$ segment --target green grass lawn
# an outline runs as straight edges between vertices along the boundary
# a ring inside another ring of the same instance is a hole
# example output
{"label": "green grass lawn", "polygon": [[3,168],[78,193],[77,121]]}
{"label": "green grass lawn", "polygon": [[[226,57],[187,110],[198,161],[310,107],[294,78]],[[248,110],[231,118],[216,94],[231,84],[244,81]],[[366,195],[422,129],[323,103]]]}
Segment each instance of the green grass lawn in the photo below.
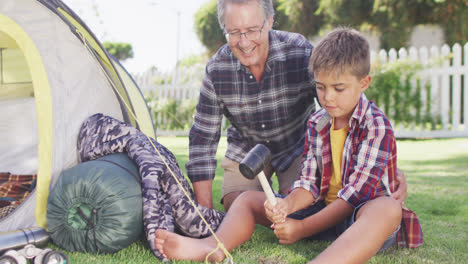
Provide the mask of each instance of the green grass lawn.
{"label": "green grass lawn", "polygon": [[[398,166],[406,174],[409,194],[405,204],[417,213],[421,222],[424,235],[424,245],[417,249],[391,249],[372,258],[368,263],[465,263],[468,259],[468,226],[467,222],[468,218],[468,138],[463,139],[407,140],[398,140]],[[235,263],[304,263],[313,258],[326,248],[330,244],[323,242],[299,242],[293,245],[286,246],[278,244],[274,235],[270,230],[258,225],[255,232],[250,240],[236,249],[232,253]],[[133,244],[129,247],[114,254],[96,255],[72,252],[65,252],[69,255],[70,263],[160,263],[148,248],[145,239]],[[188,139],[184,137],[161,137],[157,139],[175,154],[182,169],[185,174],[185,164],[188,160]],[[218,168],[214,184],[214,204],[217,209],[223,210],[219,202],[222,177],[222,170]],[[223,157],[226,147],[225,137],[220,144],[217,155],[218,161]],[[174,263],[192,263],[187,261]]]}

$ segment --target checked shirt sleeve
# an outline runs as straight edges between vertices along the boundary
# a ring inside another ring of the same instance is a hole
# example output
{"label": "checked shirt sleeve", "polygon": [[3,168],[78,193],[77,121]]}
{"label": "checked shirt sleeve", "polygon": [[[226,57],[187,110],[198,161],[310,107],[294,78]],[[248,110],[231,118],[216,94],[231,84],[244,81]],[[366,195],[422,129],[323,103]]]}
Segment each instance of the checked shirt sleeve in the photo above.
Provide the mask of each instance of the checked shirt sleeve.
{"label": "checked shirt sleeve", "polygon": [[[355,149],[347,162],[351,164],[349,176],[346,181],[343,189],[339,190],[338,197],[346,201],[351,205],[355,207],[361,203],[374,198],[382,191],[380,182],[386,173],[389,160],[393,159],[396,152],[396,145],[394,136],[390,125],[385,118],[374,118],[366,123],[366,128],[361,130],[359,134],[359,144]],[[347,176],[349,172],[345,172]]]}
{"label": "checked shirt sleeve", "polygon": [[196,109],[196,113],[194,119],[194,123],[189,134],[189,160],[186,165],[187,173],[191,181],[194,182],[205,180],[212,180],[215,175],[215,171],[217,164],[215,157],[217,148],[219,142],[222,117],[222,110],[217,99],[213,84],[208,73],[206,73],[202,83],[199,101]]}
{"label": "checked shirt sleeve", "polygon": [[320,182],[320,174],[317,167],[317,160],[312,147],[318,143],[312,141],[317,138],[312,136],[312,129],[309,124],[305,139],[302,162],[302,169],[300,174],[300,178],[294,183],[291,189],[300,188],[307,190],[312,193],[314,199],[317,199],[319,195],[319,189],[318,185]]}

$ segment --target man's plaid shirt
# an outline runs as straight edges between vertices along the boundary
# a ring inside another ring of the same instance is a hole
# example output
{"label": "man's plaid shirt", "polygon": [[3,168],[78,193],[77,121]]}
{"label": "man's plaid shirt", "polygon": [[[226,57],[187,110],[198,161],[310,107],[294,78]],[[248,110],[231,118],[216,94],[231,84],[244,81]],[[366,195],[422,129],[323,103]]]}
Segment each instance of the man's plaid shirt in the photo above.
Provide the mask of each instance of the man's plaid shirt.
{"label": "man's plaid shirt", "polygon": [[253,74],[241,64],[226,44],[220,48],[207,64],[193,125],[190,131],[190,154],[189,161],[186,166],[188,175],[192,182],[214,179],[216,164],[215,156],[220,136],[220,131],[223,115],[228,119],[231,125],[227,132],[228,147],[226,153],[226,157],[239,163],[250,149],[259,143],[265,144],[272,152],[272,160],[271,164],[276,170],[284,171],[302,152],[307,119],[314,110],[315,89],[307,67],[313,48],[306,38],[299,34],[272,30],[269,33],[269,52],[262,80],[258,83]]}
{"label": "man's plaid shirt", "polygon": [[[344,144],[343,155],[341,170],[343,188],[336,195],[354,207],[362,203],[380,196],[389,196],[397,189],[396,172],[397,161],[396,156],[396,142],[390,122],[380,110],[362,94],[359,102],[351,117],[349,124],[349,131]],[[332,171],[332,160],[330,138],[331,116],[322,108],[312,115],[309,120],[303,155],[303,164],[300,179],[294,183],[292,188],[303,188],[310,191],[315,196],[315,201],[324,200],[327,193]],[[403,206],[401,227],[397,235],[398,246],[418,247],[422,244],[423,236],[417,214]]]}

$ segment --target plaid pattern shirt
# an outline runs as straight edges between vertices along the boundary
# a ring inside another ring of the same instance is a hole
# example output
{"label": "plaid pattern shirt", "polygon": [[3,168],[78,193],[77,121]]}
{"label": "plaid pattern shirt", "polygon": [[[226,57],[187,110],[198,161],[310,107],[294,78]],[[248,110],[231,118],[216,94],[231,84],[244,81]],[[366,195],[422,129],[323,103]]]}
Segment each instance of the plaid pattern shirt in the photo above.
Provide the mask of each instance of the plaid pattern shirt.
{"label": "plaid pattern shirt", "polygon": [[35,187],[37,175],[14,175],[7,172],[0,172],[0,220],[14,210],[21,202],[23,202]]}
{"label": "plaid pattern shirt", "polygon": [[[362,203],[380,196],[389,196],[397,189],[396,172],[396,142],[390,122],[380,110],[362,94],[359,102],[351,117],[349,124],[349,131],[344,145],[341,171],[343,188],[336,195],[354,207]],[[311,192],[314,196],[316,201],[324,200],[327,193],[332,171],[332,161],[330,139],[331,116],[322,109],[311,116],[307,124],[308,126],[303,154],[303,166],[300,179],[294,183],[293,188],[303,188]],[[408,208],[403,207],[403,216],[400,230],[397,236],[398,246],[418,247],[422,244],[423,236],[420,224],[417,215]]]}
{"label": "plaid pattern shirt", "polygon": [[253,74],[241,64],[226,44],[220,48],[207,64],[193,125],[189,135],[190,156],[189,161],[186,165],[188,175],[192,182],[214,179],[216,164],[215,156],[220,136],[220,131],[223,115],[228,119],[231,125],[227,132],[228,147],[226,153],[226,157],[239,163],[250,149],[259,143],[266,145],[272,152],[271,166],[280,171],[284,171],[302,151],[307,119],[314,110],[315,89],[308,70],[308,62],[313,48],[306,38],[296,33],[271,30],[269,34],[269,53],[262,79],[259,84]]}

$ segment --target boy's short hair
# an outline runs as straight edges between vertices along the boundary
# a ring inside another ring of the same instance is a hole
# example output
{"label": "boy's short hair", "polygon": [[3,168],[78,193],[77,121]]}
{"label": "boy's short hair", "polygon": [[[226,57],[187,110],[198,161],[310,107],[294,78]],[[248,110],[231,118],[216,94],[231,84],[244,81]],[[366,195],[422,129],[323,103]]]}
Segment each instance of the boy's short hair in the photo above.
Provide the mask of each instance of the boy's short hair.
{"label": "boy's short hair", "polygon": [[361,33],[354,29],[346,27],[339,27],[326,35],[313,50],[309,65],[310,70],[315,74],[317,74],[322,71],[330,73],[341,74],[347,72],[359,78],[362,78],[368,75],[370,70],[370,55],[368,42]]}

